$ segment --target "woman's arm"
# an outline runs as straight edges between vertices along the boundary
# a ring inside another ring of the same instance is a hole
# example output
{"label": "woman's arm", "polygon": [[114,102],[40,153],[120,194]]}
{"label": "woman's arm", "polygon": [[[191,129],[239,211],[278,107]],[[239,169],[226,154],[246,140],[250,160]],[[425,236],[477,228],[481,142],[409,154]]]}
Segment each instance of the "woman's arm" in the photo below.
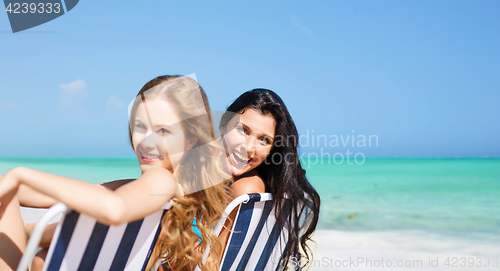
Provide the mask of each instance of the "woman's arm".
{"label": "woman's arm", "polygon": [[154,168],[143,173],[141,177],[134,182],[130,182],[118,188],[114,192],[96,185],[73,179],[46,173],[26,168],[17,168],[7,172],[0,182],[0,204],[5,205],[18,190],[20,185],[26,185],[32,189],[64,203],[70,208],[78,212],[85,213],[95,218],[101,223],[117,225],[142,218],[161,208],[163,204],[173,197],[178,196],[177,185],[174,177],[170,172],[162,168]]}
{"label": "woman's arm", "polygon": [[136,179],[120,179],[122,180],[117,180],[104,183],[99,184],[99,185],[112,191],[116,190],[118,188],[123,185],[128,183]]}
{"label": "woman's arm", "polygon": [[[49,208],[58,202],[57,200],[53,198],[39,192],[33,189],[26,185],[20,185],[17,194],[21,207],[38,208]],[[122,180],[117,180],[105,183],[99,185],[103,187],[113,191],[119,187],[135,179],[124,179]],[[0,174],[0,180],[4,176]]]}
{"label": "woman's arm", "polygon": [[[19,200],[22,207],[39,208],[49,208],[59,202],[55,199],[39,192],[33,189],[26,185],[20,185],[19,190],[17,195]],[[123,180],[117,180],[105,183],[99,184],[101,186],[110,190],[114,191],[119,187],[135,179],[125,179]]]}
{"label": "woman's arm", "polygon": [[[25,185],[21,185],[18,193],[18,197],[20,197],[21,188],[25,188],[30,193],[32,197],[45,197],[54,201],[52,202],[45,200],[46,204],[45,205],[29,206],[25,206],[23,207],[43,208],[47,208],[56,203],[57,201],[54,199],[34,190]],[[58,223],[48,224],[43,233],[42,238],[40,242],[39,247],[48,248],[50,244],[55,228]],[[123,180],[117,180],[105,183],[99,184],[101,186],[112,191],[116,190],[119,187],[135,179],[125,179]],[[37,223],[30,223],[25,225],[25,229],[27,236],[27,240],[29,239],[36,224]],[[42,204],[44,198],[40,198],[33,202],[36,204]],[[28,193],[25,193],[24,196],[28,197]]]}
{"label": "woman's arm", "polygon": [[39,208],[49,208],[58,202],[57,200],[53,198],[43,194],[25,185],[20,185],[17,196],[22,207]]}
{"label": "woman's arm", "polygon": [[[39,208],[48,208],[58,202],[54,199],[36,191],[25,185],[20,185],[17,194],[19,200],[20,206],[24,207]],[[0,174],[0,181],[2,177]]]}

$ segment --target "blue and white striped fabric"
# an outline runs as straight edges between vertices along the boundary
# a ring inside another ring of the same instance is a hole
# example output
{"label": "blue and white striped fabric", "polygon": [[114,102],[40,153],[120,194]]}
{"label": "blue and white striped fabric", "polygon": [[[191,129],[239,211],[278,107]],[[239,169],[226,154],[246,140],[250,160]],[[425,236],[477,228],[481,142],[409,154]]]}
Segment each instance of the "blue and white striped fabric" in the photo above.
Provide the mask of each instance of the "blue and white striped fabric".
{"label": "blue and white striped fabric", "polygon": [[[274,201],[272,195],[267,193],[252,194],[244,195],[234,200],[232,203],[241,201],[240,207],[236,216],[222,260],[220,269],[221,271],[260,270],[278,270],[283,268],[279,264],[283,252],[286,246],[288,239],[288,232],[285,228],[279,227],[275,217]],[[228,214],[236,207],[231,206],[231,210],[225,209]],[[290,208],[284,208],[285,210]]]}
{"label": "blue and white striped fabric", "polygon": [[68,271],[133,270],[137,271],[145,269],[151,253],[161,228],[160,223],[163,216],[171,206],[170,201],[160,210],[140,220],[116,226],[107,226],[100,223],[90,216],[71,211],[62,218],[55,231],[43,270],[48,271]]}

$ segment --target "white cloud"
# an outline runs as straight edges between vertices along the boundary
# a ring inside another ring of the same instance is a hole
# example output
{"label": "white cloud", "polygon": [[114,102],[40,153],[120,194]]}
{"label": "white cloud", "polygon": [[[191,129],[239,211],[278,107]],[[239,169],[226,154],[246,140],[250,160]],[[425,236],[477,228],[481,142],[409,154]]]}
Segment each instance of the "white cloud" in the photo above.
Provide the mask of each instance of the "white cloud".
{"label": "white cloud", "polygon": [[59,86],[62,91],[62,92],[73,95],[77,95],[80,94],[86,90],[86,84],[83,80],[79,79],[66,84],[63,83],[59,85]]}
{"label": "white cloud", "polygon": [[297,28],[303,32],[312,39],[315,40],[316,40],[316,38],[312,31],[310,30],[306,27],[298,22],[298,20],[293,16],[292,15],[291,20],[292,24]]}
{"label": "white cloud", "polygon": [[59,85],[60,90],[61,89],[59,102],[61,107],[66,110],[76,111],[80,111],[83,107],[83,105],[88,96],[87,85],[82,79],[79,79],[66,84],[64,83]]}

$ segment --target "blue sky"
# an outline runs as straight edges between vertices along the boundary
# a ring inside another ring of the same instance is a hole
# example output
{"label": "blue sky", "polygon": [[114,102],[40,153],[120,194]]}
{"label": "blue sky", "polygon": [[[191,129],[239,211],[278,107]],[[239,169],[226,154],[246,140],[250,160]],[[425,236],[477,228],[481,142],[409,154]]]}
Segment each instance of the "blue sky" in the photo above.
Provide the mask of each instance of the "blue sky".
{"label": "blue sky", "polygon": [[[0,156],[133,156],[128,143],[126,107],[145,82],[159,75],[196,73],[197,79],[207,92],[213,110],[222,110],[241,93],[252,88],[263,87],[276,91],[287,104],[301,134],[335,136],[343,138],[374,135],[378,136],[378,146],[366,147],[324,147],[324,153],[345,152],[347,148],[354,153],[361,152],[369,156],[500,156],[500,52],[500,21],[498,1],[276,1],[226,2],[192,1],[80,1],[75,8],[63,16],[46,24],[12,35],[6,12],[0,14]],[[301,152],[321,152],[319,147],[301,146]]]}

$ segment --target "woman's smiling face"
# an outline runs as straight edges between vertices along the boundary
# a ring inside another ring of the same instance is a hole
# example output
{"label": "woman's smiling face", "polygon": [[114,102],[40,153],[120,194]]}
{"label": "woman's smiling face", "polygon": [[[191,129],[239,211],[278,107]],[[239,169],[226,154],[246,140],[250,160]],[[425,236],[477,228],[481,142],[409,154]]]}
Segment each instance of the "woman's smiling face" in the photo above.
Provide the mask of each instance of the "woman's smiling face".
{"label": "woman's smiling face", "polygon": [[150,168],[159,166],[173,172],[173,170],[180,162],[186,149],[186,135],[181,124],[181,120],[170,103],[161,99],[147,99],[144,101],[140,102],[137,108],[133,124],[131,128],[132,134],[132,141],[140,166],[142,172]]}
{"label": "woman's smiling face", "polygon": [[226,152],[226,158],[233,176],[239,176],[259,166],[265,159],[270,152],[274,143],[275,129],[275,120],[271,114],[261,114],[258,110],[251,108],[246,108],[243,114],[239,114],[229,122],[226,129],[226,133],[223,138]]}

